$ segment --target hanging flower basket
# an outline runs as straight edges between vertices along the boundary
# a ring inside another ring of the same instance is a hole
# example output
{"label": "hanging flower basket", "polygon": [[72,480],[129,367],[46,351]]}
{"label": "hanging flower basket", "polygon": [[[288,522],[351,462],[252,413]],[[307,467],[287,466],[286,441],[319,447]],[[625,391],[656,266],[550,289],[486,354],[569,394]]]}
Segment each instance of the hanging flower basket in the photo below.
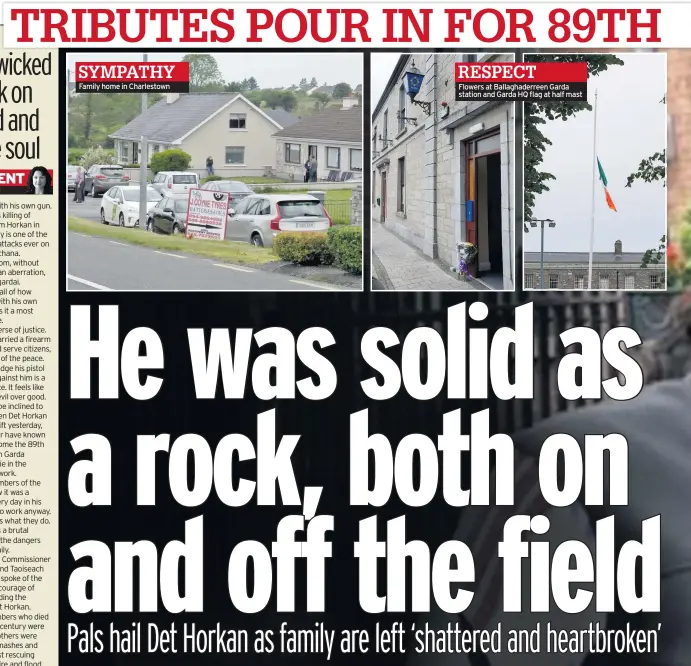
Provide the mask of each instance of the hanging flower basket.
{"label": "hanging flower basket", "polygon": [[461,279],[471,280],[472,276],[470,270],[477,258],[478,250],[474,244],[467,242],[459,242],[456,247],[458,260],[457,267],[458,272]]}

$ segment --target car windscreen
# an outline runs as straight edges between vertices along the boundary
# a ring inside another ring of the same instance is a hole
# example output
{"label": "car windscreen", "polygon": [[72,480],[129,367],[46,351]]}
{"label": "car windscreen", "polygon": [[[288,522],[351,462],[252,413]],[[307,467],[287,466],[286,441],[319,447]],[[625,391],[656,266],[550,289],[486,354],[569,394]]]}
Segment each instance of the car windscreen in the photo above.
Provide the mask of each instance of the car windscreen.
{"label": "car windscreen", "polygon": [[280,207],[281,216],[286,219],[303,216],[312,217],[325,217],[325,212],[321,203],[317,200],[292,200],[288,201],[279,201],[277,205]]}
{"label": "car windscreen", "polygon": [[118,176],[123,175],[124,171],[122,167],[107,167],[100,169],[101,173],[107,176]]}
{"label": "car windscreen", "polygon": [[196,177],[193,175],[173,175],[173,184],[196,184]]}
{"label": "car windscreen", "polygon": [[[139,201],[140,197],[140,193],[139,190],[124,190],[123,188],[125,200],[130,201]],[[155,190],[147,188],[146,195],[147,193],[147,202],[156,202],[161,199],[161,195]]]}
{"label": "car windscreen", "polygon": [[187,198],[183,199],[177,199],[174,201],[175,211],[181,213],[187,212],[188,208],[188,199]]}
{"label": "car windscreen", "polygon": [[217,185],[221,191],[234,193],[249,194],[253,193],[253,190],[244,183],[240,182],[218,182]]}

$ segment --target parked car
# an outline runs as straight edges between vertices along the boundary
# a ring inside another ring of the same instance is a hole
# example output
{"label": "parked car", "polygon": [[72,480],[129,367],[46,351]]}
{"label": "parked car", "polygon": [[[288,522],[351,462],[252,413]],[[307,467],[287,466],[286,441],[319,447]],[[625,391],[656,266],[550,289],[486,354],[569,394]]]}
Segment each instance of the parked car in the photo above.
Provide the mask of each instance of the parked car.
{"label": "parked car", "polygon": [[75,178],[77,167],[74,165],[68,165],[66,173],[67,185],[67,189],[69,193],[75,190]]}
{"label": "parked car", "polygon": [[302,194],[255,194],[240,201],[234,211],[230,211],[230,218],[225,237],[231,240],[245,240],[256,246],[271,246],[276,235],[288,231],[325,231],[334,225],[322,203],[314,196]]}
{"label": "parked car", "polygon": [[240,181],[225,180],[207,181],[202,185],[201,189],[215,191],[224,192],[229,194],[229,207],[234,209],[241,200],[255,192],[246,184]]}
{"label": "parked car", "polygon": [[197,174],[193,172],[169,172],[160,172],[155,175],[151,184],[153,188],[161,192],[162,196],[179,195],[188,194],[189,190],[199,187],[199,178]]}
{"label": "parked car", "polygon": [[[103,195],[100,210],[101,223],[106,224],[115,223],[123,227],[133,227],[140,226],[139,214],[140,210],[140,187],[136,186],[112,187]],[[154,188],[147,187],[147,212],[161,200],[161,196]]]}
{"label": "parked car", "polygon": [[161,198],[149,211],[148,216],[147,231],[152,231],[156,233],[173,235],[185,233],[189,198],[186,196],[170,196]]}
{"label": "parked car", "polygon": [[130,186],[130,178],[126,173],[123,167],[118,165],[93,165],[87,171],[85,175],[85,192],[90,194],[94,198],[103,194],[115,186]]}

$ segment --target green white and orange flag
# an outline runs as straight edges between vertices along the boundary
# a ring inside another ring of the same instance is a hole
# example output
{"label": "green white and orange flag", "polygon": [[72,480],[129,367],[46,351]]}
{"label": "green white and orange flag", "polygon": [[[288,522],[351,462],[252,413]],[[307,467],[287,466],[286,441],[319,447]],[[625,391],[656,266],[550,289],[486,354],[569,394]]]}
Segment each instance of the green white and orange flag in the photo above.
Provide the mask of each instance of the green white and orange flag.
{"label": "green white and orange flag", "polygon": [[606,202],[608,206],[612,211],[617,212],[617,209],[615,205],[607,188],[608,182],[605,174],[601,164],[598,157],[597,159],[597,163],[599,174],[599,178],[602,182],[605,195]]}

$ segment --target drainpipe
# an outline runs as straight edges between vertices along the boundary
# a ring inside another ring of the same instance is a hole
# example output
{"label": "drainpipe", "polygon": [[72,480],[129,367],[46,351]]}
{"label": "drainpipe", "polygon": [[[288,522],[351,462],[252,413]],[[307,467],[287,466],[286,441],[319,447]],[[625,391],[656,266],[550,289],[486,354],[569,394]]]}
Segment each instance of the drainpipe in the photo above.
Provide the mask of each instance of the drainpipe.
{"label": "drainpipe", "polygon": [[437,76],[438,72],[438,67],[437,62],[438,56],[435,52],[433,55],[433,103],[432,107],[433,121],[433,185],[432,189],[433,195],[433,258],[437,259],[439,257],[438,244],[438,208],[437,185],[438,170],[437,163],[437,156],[438,152],[437,145],[437,132],[438,84]]}

